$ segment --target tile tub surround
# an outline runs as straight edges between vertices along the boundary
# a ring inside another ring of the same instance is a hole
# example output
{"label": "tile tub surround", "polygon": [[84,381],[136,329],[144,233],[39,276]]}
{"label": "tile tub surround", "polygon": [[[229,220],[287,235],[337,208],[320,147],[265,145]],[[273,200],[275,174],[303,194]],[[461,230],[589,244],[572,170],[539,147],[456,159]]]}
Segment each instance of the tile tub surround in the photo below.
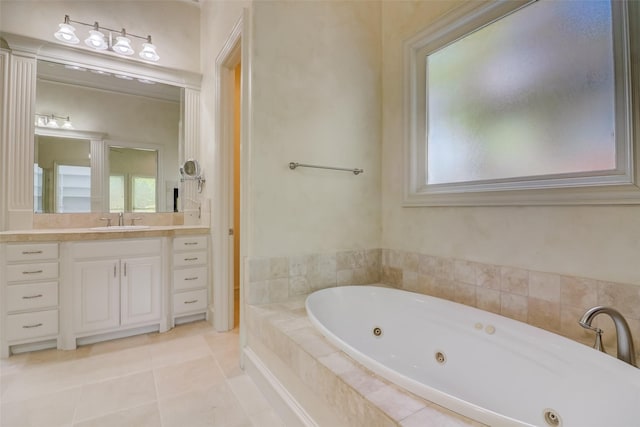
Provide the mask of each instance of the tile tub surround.
{"label": "tile tub surround", "polygon": [[329,287],[358,284],[370,284],[379,283],[381,267],[381,249],[376,249],[366,250],[340,251],[333,253],[314,254],[267,258],[268,257],[252,258],[247,261],[248,276],[246,281],[245,292],[246,302],[250,304],[261,304],[287,301],[289,298],[308,294],[314,291]]}
{"label": "tile tub surround", "polygon": [[308,319],[304,306],[305,297],[297,296],[287,302],[256,306],[247,305],[246,320],[248,335],[248,347],[261,345],[269,349],[309,389],[325,403],[344,423],[339,425],[352,427],[399,426],[409,427],[430,425],[463,426],[482,426],[480,424],[411,394],[399,388],[369,371],[330,343],[319,334]]}
{"label": "tile tub surround", "polygon": [[[425,294],[450,300],[508,317],[564,336],[590,346],[594,343],[595,335],[578,325],[578,321],[587,309],[597,305],[610,306],[620,311],[625,317],[632,331],[636,353],[640,358],[640,286],[534,271],[506,266],[494,265],[449,258],[436,257],[412,252],[382,249],[381,283],[405,290]],[[605,331],[603,336],[605,348],[609,354],[616,355],[616,336],[614,324],[608,316],[600,315],[592,323]]]}
{"label": "tile tub surround", "polygon": [[[629,323],[633,336],[637,355],[640,360],[640,286],[530,270],[508,266],[481,263],[465,260],[432,256],[414,252],[386,249],[369,249],[271,258],[264,257],[248,259],[246,264],[245,301],[250,304],[264,304],[281,302],[325,288],[334,286],[381,283],[401,289],[447,299],[508,317],[564,336],[590,346],[595,342],[594,334],[578,325],[578,321],[586,310],[597,305],[611,306],[620,311]],[[603,338],[608,353],[615,355],[616,349],[615,327],[609,317],[600,314],[593,323],[605,331]]]}

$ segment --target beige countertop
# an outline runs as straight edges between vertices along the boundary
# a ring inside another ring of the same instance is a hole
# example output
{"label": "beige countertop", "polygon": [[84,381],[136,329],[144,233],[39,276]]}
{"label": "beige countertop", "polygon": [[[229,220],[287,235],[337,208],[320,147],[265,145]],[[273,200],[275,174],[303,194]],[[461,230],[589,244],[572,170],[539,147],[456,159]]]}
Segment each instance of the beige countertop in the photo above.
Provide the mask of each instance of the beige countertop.
{"label": "beige countertop", "polygon": [[210,231],[209,227],[200,226],[170,225],[168,226],[152,226],[142,229],[118,230],[116,226],[111,229],[98,230],[86,228],[46,229],[18,230],[0,232],[0,243],[11,242],[32,242],[55,241],[107,240],[133,238],[160,237],[168,237],[188,235],[197,235],[206,234]]}

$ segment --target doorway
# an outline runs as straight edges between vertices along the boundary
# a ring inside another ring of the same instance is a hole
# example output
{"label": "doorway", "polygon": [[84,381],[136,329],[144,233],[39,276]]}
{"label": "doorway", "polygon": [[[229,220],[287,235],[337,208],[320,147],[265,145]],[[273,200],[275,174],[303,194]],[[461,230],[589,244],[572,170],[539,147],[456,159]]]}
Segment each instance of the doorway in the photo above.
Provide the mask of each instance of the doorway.
{"label": "doorway", "polygon": [[242,316],[242,280],[243,272],[242,263],[246,249],[246,227],[240,225],[246,223],[246,205],[243,201],[246,183],[244,167],[246,160],[244,145],[247,138],[245,134],[246,122],[246,104],[247,94],[243,83],[247,73],[246,66],[249,60],[245,60],[244,54],[247,50],[244,45],[246,41],[243,36],[249,21],[245,21],[246,10],[231,32],[224,46],[216,59],[215,116],[215,163],[216,179],[212,217],[213,257],[214,262],[213,275],[213,325],[217,331],[226,331],[239,327]]}
{"label": "doorway", "polygon": [[238,63],[234,71],[234,81],[233,108],[234,112],[233,139],[233,202],[232,206],[233,230],[233,298],[234,312],[232,328],[239,327],[240,313],[240,206],[240,185],[241,169],[240,165],[241,141],[240,137],[241,131],[241,63]]}

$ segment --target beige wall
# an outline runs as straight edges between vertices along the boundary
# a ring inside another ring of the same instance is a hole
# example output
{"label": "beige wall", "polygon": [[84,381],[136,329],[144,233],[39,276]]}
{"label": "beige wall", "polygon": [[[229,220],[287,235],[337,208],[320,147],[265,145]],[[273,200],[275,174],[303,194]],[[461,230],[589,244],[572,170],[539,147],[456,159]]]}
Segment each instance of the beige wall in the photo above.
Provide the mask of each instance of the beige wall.
{"label": "beige wall", "polygon": [[[4,32],[40,39],[53,43],[60,43],[52,36],[66,15],[70,15],[70,19],[92,24],[96,20],[102,26],[114,29],[125,28],[128,32],[145,37],[150,34],[160,57],[157,65],[200,73],[200,54],[199,34],[200,30],[199,9],[196,3],[185,1],[120,1],[98,0],[94,1],[72,0],[68,1],[24,0],[1,0],[0,5],[0,29]],[[76,25],[76,33],[82,41],[76,47],[81,49],[92,50],[84,45],[83,40],[88,34],[89,27]],[[135,38],[134,44],[139,47],[142,40]],[[134,55],[131,59],[138,62],[138,57]]]}
{"label": "beige wall", "polygon": [[495,207],[445,208],[404,208],[400,206],[403,189],[403,72],[402,41],[418,32],[456,5],[449,1],[424,1],[420,2],[382,2],[383,54],[383,126],[384,132],[382,150],[382,208],[383,222],[382,247],[433,255],[529,269],[640,285],[640,271],[637,267],[637,260],[640,250],[640,207],[627,206],[579,207]]}
{"label": "beige wall", "polygon": [[[253,116],[251,158],[252,187],[249,191],[252,205],[251,256],[271,256],[378,247],[380,232],[380,134],[381,128],[380,57],[380,4],[376,2],[342,2],[310,1],[306,2],[260,1],[253,4],[254,33],[252,59]],[[293,161],[312,164],[364,168],[364,174],[357,176],[346,172],[305,169],[289,170],[288,163]]]}

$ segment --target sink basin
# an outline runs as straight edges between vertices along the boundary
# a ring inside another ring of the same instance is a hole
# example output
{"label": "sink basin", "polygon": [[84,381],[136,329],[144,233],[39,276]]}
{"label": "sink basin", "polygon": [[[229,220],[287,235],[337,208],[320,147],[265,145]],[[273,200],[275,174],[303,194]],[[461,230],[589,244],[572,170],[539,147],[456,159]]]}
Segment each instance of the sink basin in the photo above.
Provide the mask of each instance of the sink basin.
{"label": "sink basin", "polygon": [[88,230],[97,231],[128,231],[148,229],[151,226],[147,225],[125,225],[121,226],[107,226],[93,227]]}

